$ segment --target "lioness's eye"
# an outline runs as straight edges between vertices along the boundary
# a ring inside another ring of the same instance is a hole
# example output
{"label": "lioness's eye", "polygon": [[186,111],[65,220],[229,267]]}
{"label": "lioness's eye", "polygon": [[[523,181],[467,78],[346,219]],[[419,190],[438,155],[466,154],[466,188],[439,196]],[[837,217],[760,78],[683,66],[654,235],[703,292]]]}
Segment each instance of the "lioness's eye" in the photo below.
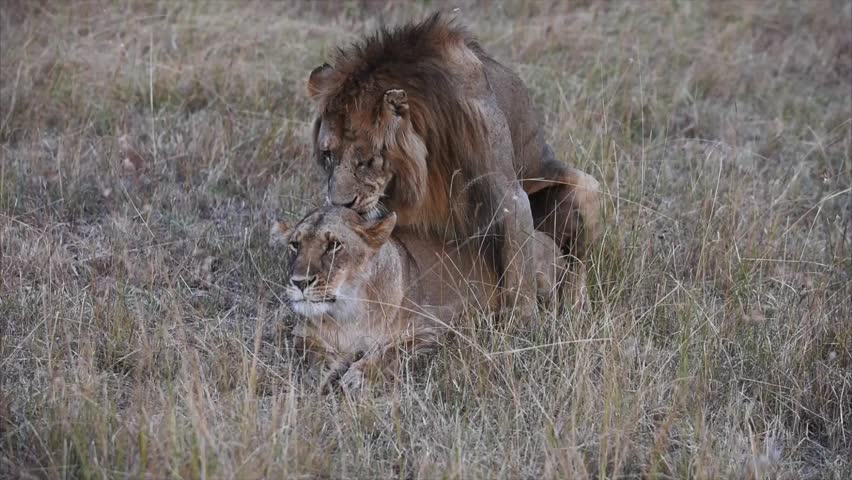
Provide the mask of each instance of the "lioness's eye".
{"label": "lioness's eye", "polygon": [[330,240],[328,244],[327,251],[332,254],[337,252],[343,247],[342,243],[336,240]]}
{"label": "lioness's eye", "polygon": [[299,243],[295,241],[291,241],[288,245],[289,249],[294,252],[297,252],[299,247]]}
{"label": "lioness's eye", "polygon": [[332,154],[329,150],[325,150],[321,152],[321,156],[322,160],[325,165],[330,166],[332,161]]}

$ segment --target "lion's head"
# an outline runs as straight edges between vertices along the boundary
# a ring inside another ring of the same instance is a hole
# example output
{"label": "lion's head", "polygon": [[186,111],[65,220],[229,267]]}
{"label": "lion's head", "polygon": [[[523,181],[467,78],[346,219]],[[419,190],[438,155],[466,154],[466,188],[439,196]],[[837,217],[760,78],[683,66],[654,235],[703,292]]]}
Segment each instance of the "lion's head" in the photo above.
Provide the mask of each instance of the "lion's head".
{"label": "lion's head", "polygon": [[287,245],[289,260],[289,281],[284,290],[290,305],[296,313],[309,317],[315,317],[329,312],[340,299],[347,300],[359,286],[359,281],[364,265],[368,263],[388,239],[396,223],[396,216],[392,214],[380,219],[366,219],[354,211],[343,207],[327,206],[311,212],[291,229],[283,224],[278,224],[277,233]]}
{"label": "lion's head", "polygon": [[325,64],[311,71],[306,90],[320,112],[313,131],[315,158],[327,175],[329,204],[351,208],[369,217],[380,216],[383,209],[399,212],[401,223],[408,223],[407,211],[420,224],[424,216],[438,223],[447,221],[451,179],[462,163],[473,165],[478,157],[483,157],[481,122],[460,85],[473,68],[478,71],[482,64],[474,51],[480,47],[464,31],[437,15],[418,25],[410,25],[391,31],[383,30],[361,43],[339,51],[333,65]]}
{"label": "lion's head", "polygon": [[[423,138],[412,128],[407,93],[401,89],[390,89],[377,96],[364,91],[359,101],[366,108],[356,111],[348,111],[344,109],[326,108],[317,121],[315,131],[315,153],[317,160],[328,176],[328,199],[331,204],[351,208],[359,213],[374,217],[381,216],[381,201],[388,195],[400,200],[403,205],[417,205],[422,199],[422,183],[406,182],[410,178],[426,179],[426,149]],[[330,66],[322,66],[311,75],[310,84],[322,82],[319,78],[329,74]],[[390,191],[391,184],[395,179],[400,188]]]}

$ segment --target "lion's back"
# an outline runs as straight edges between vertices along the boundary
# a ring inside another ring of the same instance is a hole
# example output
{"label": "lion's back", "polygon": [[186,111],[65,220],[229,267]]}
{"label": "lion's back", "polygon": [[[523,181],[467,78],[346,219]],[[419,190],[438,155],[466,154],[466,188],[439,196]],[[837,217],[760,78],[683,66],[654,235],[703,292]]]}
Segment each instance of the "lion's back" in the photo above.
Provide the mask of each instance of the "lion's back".
{"label": "lion's back", "polygon": [[545,140],[540,115],[533,106],[527,86],[515,71],[485,54],[480,54],[485,74],[498,106],[503,113],[510,129],[513,148],[514,170],[521,175],[526,171],[535,171],[531,164],[538,164],[542,159],[551,155],[550,149]]}

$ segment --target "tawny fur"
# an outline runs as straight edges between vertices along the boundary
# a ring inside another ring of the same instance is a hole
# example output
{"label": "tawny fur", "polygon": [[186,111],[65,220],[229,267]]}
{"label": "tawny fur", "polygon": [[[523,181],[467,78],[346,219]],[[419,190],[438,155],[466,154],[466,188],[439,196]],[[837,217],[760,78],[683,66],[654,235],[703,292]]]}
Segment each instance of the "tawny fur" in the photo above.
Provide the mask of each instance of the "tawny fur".
{"label": "tawny fur", "polygon": [[[321,374],[324,386],[339,380],[347,390],[357,390],[365,382],[395,377],[404,358],[431,351],[439,347],[444,333],[453,329],[459,316],[469,309],[492,312],[497,300],[497,276],[493,269],[477,253],[474,245],[455,245],[404,227],[390,235],[396,220],[395,215],[379,220],[366,220],[349,209],[328,206],[311,213],[285,235],[289,243],[297,245],[291,259],[291,279],[315,278],[316,283],[303,291],[293,285],[288,286],[286,293],[292,307],[302,318],[295,332],[310,361]],[[558,247],[547,235],[537,234],[532,240],[535,253],[536,288],[542,301],[552,305],[555,301],[557,280],[564,272]],[[342,246],[333,254],[329,254],[329,237]],[[311,300],[313,291],[325,293],[316,296],[315,306],[306,306],[304,299]]]}
{"label": "tawny fur", "polygon": [[599,220],[597,183],[592,178],[559,162],[546,142],[538,117],[534,112],[525,85],[516,74],[490,57],[464,29],[437,14],[424,21],[380,32],[338,52],[333,65],[324,65],[312,71],[307,88],[320,113],[313,133],[317,159],[328,174],[328,198],[332,204],[349,206],[364,215],[382,208],[397,213],[400,225],[458,240],[480,237],[488,260],[509,289],[529,295],[530,273],[524,269],[525,257],[532,255],[526,246],[534,228],[551,236],[564,252],[576,258],[577,279],[581,279],[592,245],[597,242]]}

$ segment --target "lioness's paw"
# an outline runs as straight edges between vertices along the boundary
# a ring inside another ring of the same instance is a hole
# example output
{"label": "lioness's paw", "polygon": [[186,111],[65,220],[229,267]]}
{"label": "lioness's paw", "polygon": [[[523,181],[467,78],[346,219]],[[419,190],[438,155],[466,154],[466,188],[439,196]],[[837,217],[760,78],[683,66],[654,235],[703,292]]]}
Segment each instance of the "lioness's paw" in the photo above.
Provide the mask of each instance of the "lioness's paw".
{"label": "lioness's paw", "polygon": [[363,390],[366,385],[366,380],[363,372],[359,369],[355,368],[350,368],[343,376],[340,381],[340,384],[344,391],[346,393],[353,396],[359,395]]}
{"label": "lioness's paw", "polygon": [[349,362],[341,361],[335,361],[324,367],[319,375],[319,388],[321,393],[325,395],[331,393],[336,385],[340,382],[342,377],[350,366]]}
{"label": "lioness's paw", "polygon": [[318,387],[320,394],[325,395],[332,393],[336,382],[337,377],[333,377],[326,374],[323,374],[318,383]]}

